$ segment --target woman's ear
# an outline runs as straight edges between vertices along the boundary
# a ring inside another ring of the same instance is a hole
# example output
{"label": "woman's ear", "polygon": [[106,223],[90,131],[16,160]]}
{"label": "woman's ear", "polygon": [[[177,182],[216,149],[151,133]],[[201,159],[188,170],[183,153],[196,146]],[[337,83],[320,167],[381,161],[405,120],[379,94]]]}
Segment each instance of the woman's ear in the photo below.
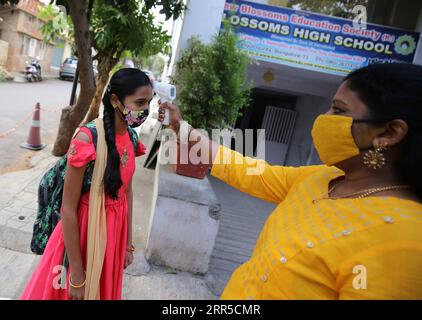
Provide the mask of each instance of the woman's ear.
{"label": "woman's ear", "polygon": [[379,136],[374,139],[374,145],[386,145],[390,147],[398,144],[403,141],[407,134],[408,130],[408,126],[406,122],[400,119],[394,119],[386,124],[385,129]]}

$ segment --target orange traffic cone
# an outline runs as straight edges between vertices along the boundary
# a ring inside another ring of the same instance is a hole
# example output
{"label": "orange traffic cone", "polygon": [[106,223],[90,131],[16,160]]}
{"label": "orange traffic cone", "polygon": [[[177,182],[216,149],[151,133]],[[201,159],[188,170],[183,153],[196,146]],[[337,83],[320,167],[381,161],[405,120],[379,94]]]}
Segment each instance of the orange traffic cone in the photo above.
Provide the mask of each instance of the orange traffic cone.
{"label": "orange traffic cone", "polygon": [[40,130],[40,103],[36,103],[35,109],[30,129],[29,136],[27,142],[20,145],[23,149],[24,148],[37,151],[43,149],[46,145],[41,143]]}

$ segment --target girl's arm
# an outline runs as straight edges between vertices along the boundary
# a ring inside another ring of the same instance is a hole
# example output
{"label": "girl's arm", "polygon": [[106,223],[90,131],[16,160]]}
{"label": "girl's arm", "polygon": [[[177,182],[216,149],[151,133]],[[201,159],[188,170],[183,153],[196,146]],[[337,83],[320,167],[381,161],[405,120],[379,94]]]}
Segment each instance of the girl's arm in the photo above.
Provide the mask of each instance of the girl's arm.
{"label": "girl's arm", "polygon": [[132,221],[133,201],[133,195],[132,184],[132,180],[131,180],[126,191],[127,200],[128,210],[128,221],[127,240],[127,247],[130,247],[132,244]]}
{"label": "girl's arm", "polygon": [[[85,279],[85,272],[83,264],[80,243],[80,238],[77,212],[79,203],[84,175],[86,169],[86,165],[81,167],[75,167],[68,164],[66,171],[63,194],[61,217],[63,233],[66,251],[71,269],[71,279],[73,284],[77,285],[83,283]],[[89,141],[89,138],[83,133],[79,133],[75,138],[76,140]]]}
{"label": "girl's arm", "polygon": [[128,210],[128,214],[127,235],[127,248],[125,248],[126,252],[125,256],[124,267],[125,268],[126,268],[133,263],[133,252],[130,252],[126,250],[126,249],[131,247],[132,245],[132,223],[133,201],[132,180],[131,180],[126,191],[127,202]]}

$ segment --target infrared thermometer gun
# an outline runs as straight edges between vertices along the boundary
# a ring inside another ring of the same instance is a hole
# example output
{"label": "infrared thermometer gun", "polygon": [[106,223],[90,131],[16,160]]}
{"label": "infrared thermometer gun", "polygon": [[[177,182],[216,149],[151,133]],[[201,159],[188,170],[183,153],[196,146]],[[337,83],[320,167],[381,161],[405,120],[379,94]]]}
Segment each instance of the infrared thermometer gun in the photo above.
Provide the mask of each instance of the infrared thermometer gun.
{"label": "infrared thermometer gun", "polygon": [[[159,97],[162,103],[167,102],[173,102],[176,98],[176,87],[173,85],[166,83],[158,82],[154,82],[154,91]],[[165,108],[165,114],[164,121],[161,123],[164,125],[168,125],[169,123],[169,110]]]}

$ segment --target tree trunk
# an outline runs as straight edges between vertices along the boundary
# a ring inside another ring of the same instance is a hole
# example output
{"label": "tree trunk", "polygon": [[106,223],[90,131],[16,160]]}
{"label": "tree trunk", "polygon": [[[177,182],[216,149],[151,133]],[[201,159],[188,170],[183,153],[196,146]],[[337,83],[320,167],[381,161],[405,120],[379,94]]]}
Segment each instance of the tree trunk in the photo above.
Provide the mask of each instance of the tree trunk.
{"label": "tree trunk", "polygon": [[109,75],[114,66],[118,63],[118,59],[109,56],[99,55],[98,60],[98,75],[95,94],[90,106],[88,115],[85,122],[89,122],[98,117],[99,115],[99,109],[101,104],[105,86],[107,85],[109,79]]}
{"label": "tree trunk", "polygon": [[95,86],[91,50],[91,42],[89,30],[89,23],[87,13],[87,8],[86,1],[81,0],[68,1],[70,14],[75,29],[74,33],[78,56],[78,66],[80,78],[80,93],[75,105],[65,107],[62,112],[57,136],[52,153],[56,156],[62,156],[67,152],[72,137],[76,129],[84,119],[95,92]]}

